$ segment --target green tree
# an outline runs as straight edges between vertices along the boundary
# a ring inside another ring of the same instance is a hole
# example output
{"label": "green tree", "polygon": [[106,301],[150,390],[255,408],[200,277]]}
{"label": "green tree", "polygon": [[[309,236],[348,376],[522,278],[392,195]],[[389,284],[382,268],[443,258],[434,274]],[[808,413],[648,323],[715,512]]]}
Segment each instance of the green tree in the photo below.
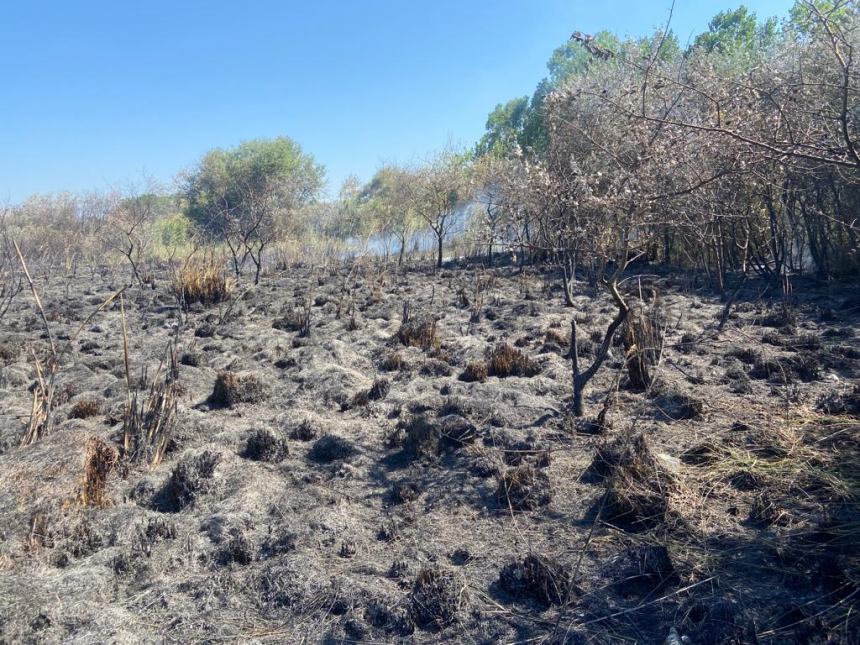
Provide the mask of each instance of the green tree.
{"label": "green tree", "polygon": [[760,24],[754,12],[750,12],[746,6],[742,5],[735,10],[722,11],[715,15],[709,23],[707,31],[697,36],[694,43],[694,47],[699,47],[709,52],[717,51],[723,53],[730,53],[734,51],[751,51],[758,47],[770,45],[775,41],[777,34],[777,22],[776,18],[769,18]]}
{"label": "green tree", "polygon": [[263,251],[274,238],[279,220],[289,218],[293,212],[317,197],[324,183],[324,169],[294,141],[285,136],[272,139],[257,139],[244,142],[232,149],[215,149],[208,152],[185,178],[184,190],[188,216],[209,235],[225,243],[231,251],[235,273],[239,276],[248,258],[255,264],[255,283],[259,282]]}
{"label": "green tree", "polygon": [[402,265],[407,245],[413,234],[419,227],[419,218],[416,211],[416,197],[417,179],[415,174],[407,168],[394,165],[388,165],[379,169],[371,180],[362,190],[360,198],[365,212],[375,223],[375,230],[386,240],[393,238],[399,243],[398,266]]}

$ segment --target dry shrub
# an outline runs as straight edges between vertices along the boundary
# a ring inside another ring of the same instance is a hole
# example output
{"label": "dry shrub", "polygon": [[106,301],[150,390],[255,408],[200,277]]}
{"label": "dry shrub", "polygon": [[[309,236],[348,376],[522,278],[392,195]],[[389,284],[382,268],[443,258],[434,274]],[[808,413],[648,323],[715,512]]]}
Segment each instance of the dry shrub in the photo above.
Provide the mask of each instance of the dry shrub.
{"label": "dry shrub", "polygon": [[569,568],[550,558],[535,554],[530,554],[521,561],[512,562],[502,568],[499,578],[499,585],[505,592],[518,599],[531,599],[546,607],[553,605],[563,605],[569,598],[573,589],[572,577]]}
{"label": "dry shrub", "polygon": [[423,568],[418,574],[410,596],[410,614],[415,623],[421,628],[435,631],[444,628],[455,621],[466,599],[466,584],[461,574],[454,570],[435,565]]}
{"label": "dry shrub", "polygon": [[83,399],[74,404],[69,414],[69,419],[86,419],[98,415],[101,410],[101,405],[96,399]]}
{"label": "dry shrub", "polygon": [[537,375],[540,371],[540,367],[519,350],[507,343],[501,342],[489,353],[488,364],[488,374],[502,378],[513,376],[531,377]]}
{"label": "dry shrub", "polygon": [[263,400],[266,394],[266,388],[257,375],[249,372],[241,373],[235,373],[223,371],[217,375],[212,394],[208,397],[210,405],[225,407],[231,407],[238,404],[247,403],[257,403]]}
{"label": "dry shrub", "polygon": [[107,502],[105,494],[107,478],[118,462],[118,451],[112,446],[99,437],[91,437],[87,440],[84,467],[84,472],[79,499],[81,505],[98,506],[104,506]]}
{"label": "dry shrub", "polygon": [[227,300],[235,290],[235,285],[214,262],[208,261],[187,263],[175,274],[172,286],[172,291],[186,307],[195,303],[206,305],[216,304]]}
{"label": "dry shrub", "polygon": [[459,377],[460,380],[466,382],[484,382],[489,377],[487,363],[481,360],[474,360],[467,363],[464,370]]}
{"label": "dry shrub", "polygon": [[438,349],[440,345],[440,340],[437,333],[437,329],[436,320],[431,316],[424,316],[403,321],[398,331],[397,337],[400,343],[406,346],[418,347],[426,351],[432,349]]}
{"label": "dry shrub", "polygon": [[525,464],[516,468],[510,469],[503,473],[498,479],[498,486],[496,492],[496,500],[502,508],[510,508],[514,510],[534,510],[549,503],[552,499],[551,486],[548,476],[542,471],[535,468],[530,464]]}

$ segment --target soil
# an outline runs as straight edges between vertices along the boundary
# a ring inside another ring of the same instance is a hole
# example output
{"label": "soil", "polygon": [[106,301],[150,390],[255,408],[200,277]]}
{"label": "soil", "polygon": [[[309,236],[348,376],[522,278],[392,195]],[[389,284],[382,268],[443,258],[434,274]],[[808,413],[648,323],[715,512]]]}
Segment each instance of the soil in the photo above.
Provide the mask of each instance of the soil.
{"label": "soil", "polygon": [[[119,302],[86,320],[119,286],[108,272],[36,283],[53,336],[62,354],[51,432],[26,446],[21,445],[33,402],[34,356],[47,357],[48,340],[33,300],[21,293],[0,327],[0,642],[434,642],[663,643],[671,632],[691,643],[858,643],[860,571],[858,492],[860,452],[860,346],[856,285],[796,286],[790,304],[756,284],[740,296],[723,331],[716,332],[724,302],[683,275],[647,279],[659,294],[666,341],[653,385],[644,391],[629,387],[623,373],[625,349],[619,341],[585,394],[591,420],[608,405],[600,424],[571,418],[570,319],[577,316],[581,365],[588,365],[615,311],[610,297],[579,283],[573,308],[565,307],[557,276],[505,267],[482,271],[491,278],[477,315],[457,294],[474,287],[476,269],[452,266],[436,273],[417,269],[391,271],[299,268],[266,276],[258,287],[239,289],[231,303],[179,309],[166,274],[123,294],[131,383],[146,397],[172,342],[176,354],[177,406],[161,461],[124,457],[123,420],[128,393]],[[281,321],[311,301],[310,332]],[[626,281],[629,298],[641,293],[638,280]]]}

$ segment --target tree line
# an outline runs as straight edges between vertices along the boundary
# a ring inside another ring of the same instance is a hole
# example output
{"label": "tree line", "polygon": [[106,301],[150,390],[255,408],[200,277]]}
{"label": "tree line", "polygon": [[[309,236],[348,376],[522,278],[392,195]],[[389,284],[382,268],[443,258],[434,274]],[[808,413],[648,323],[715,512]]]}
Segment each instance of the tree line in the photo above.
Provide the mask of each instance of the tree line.
{"label": "tree line", "polygon": [[216,245],[225,251],[237,276],[249,269],[258,282],[266,257],[277,257],[288,240],[359,251],[375,241],[384,255],[402,264],[418,234],[433,239],[435,265],[441,266],[455,232],[461,250],[493,264],[501,254],[519,263],[540,262],[561,268],[567,294],[577,272],[597,283],[636,259],[699,272],[721,293],[756,275],[772,280],[807,273],[824,280],[858,274],[860,172],[857,2],[849,0],[798,0],[786,18],[761,20],[744,7],[719,13],[689,45],[681,46],[669,24],[648,37],[623,40],[606,31],[591,36],[577,32],[549,58],[548,74],[531,95],[499,104],[488,116],[485,133],[471,150],[448,146],[420,163],[383,165],[366,184],[350,177],[334,198],[324,198],[325,168],[290,138],[262,139],[208,152],[167,191],[151,182],[102,194],[37,196],[5,209],[0,220],[4,240],[22,239],[30,252],[70,268],[89,253],[95,261],[109,252],[128,260],[135,281],[145,281],[143,265],[155,246],[170,255],[183,245]]}

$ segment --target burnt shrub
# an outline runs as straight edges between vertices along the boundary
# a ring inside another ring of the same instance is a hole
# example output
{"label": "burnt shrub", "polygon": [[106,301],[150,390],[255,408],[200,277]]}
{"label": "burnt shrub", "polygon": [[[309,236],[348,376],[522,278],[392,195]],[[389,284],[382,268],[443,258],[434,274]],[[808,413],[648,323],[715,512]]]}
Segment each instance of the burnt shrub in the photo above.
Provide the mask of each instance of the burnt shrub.
{"label": "burnt shrub", "polygon": [[250,460],[276,463],[282,461],[289,455],[289,449],[286,440],[279,436],[274,432],[268,429],[261,428],[254,431],[248,439],[244,450],[242,456]]}
{"label": "burnt shrub", "polygon": [[100,402],[94,399],[83,399],[76,402],[69,413],[69,419],[86,419],[98,415],[101,411],[101,406]]}
{"label": "burnt shrub", "polygon": [[606,522],[629,532],[641,532],[662,524],[666,521],[669,508],[666,486],[657,478],[646,480],[636,479],[628,471],[620,471],[609,480],[601,515]]}
{"label": "burnt shrub", "polygon": [[216,467],[220,460],[219,455],[209,451],[205,451],[199,454],[181,460],[173,470],[167,482],[153,500],[153,508],[161,512],[178,512],[190,505],[201,495],[209,490]]}
{"label": "burnt shrub", "polygon": [[422,568],[417,576],[409,598],[410,614],[416,625],[423,629],[437,631],[455,622],[463,604],[466,600],[466,585],[461,574],[455,570],[435,565]]}
{"label": "burnt shrub", "polygon": [[482,360],[473,360],[466,363],[464,371],[459,375],[459,380],[466,382],[485,382],[489,376],[487,363]]}
{"label": "burnt shrub", "polygon": [[235,373],[223,371],[217,375],[212,394],[209,398],[209,405],[220,407],[231,407],[238,404],[247,403],[257,403],[263,401],[266,395],[266,387],[256,374],[250,372],[240,373]]}
{"label": "burnt shrub", "polygon": [[400,343],[406,346],[418,347],[426,351],[432,349],[438,349],[440,342],[437,332],[436,320],[431,316],[423,316],[409,319],[403,322],[398,330],[397,337]]}
{"label": "burnt shrub", "polygon": [[530,554],[520,561],[515,561],[508,564],[501,569],[498,582],[500,587],[513,598],[520,599],[530,599],[545,607],[552,605],[562,605],[568,600],[574,590],[570,569],[557,561],[542,555]]}
{"label": "burnt shrub", "polygon": [[704,404],[702,400],[683,392],[671,391],[659,395],[654,401],[659,413],[668,420],[676,421],[679,420],[689,420],[701,418],[704,410]]}
{"label": "burnt shrub", "polygon": [[534,468],[531,464],[525,464],[515,468],[507,470],[498,477],[498,484],[496,492],[496,500],[501,508],[511,508],[515,510],[533,510],[550,503],[552,496],[551,484],[548,477],[544,471]]}
{"label": "burnt shrub", "polygon": [[817,409],[827,414],[835,415],[839,415],[843,414],[847,415],[860,416],[860,384],[849,392],[831,392],[824,395],[817,400]]}
{"label": "burnt shrub", "polygon": [[413,458],[435,458],[441,451],[441,439],[439,431],[435,424],[424,414],[419,414],[411,417],[404,422],[405,436],[403,447],[405,452]]}
{"label": "burnt shrub", "polygon": [[664,523],[669,515],[669,493],[675,486],[675,478],[662,467],[652,455],[642,434],[620,438],[599,448],[584,477],[591,481],[603,481],[606,487],[604,494],[596,501],[594,508],[606,522],[628,532],[641,532]]}
{"label": "burnt shrub", "polygon": [[436,423],[439,435],[444,445],[454,448],[474,442],[477,436],[477,429],[473,424],[463,417],[457,414],[448,414],[438,419]]}
{"label": "burnt shrub", "polygon": [[661,591],[669,585],[677,582],[679,577],[674,565],[671,560],[668,549],[663,545],[640,545],[627,549],[613,559],[607,568],[607,574],[614,580],[613,586],[623,597],[638,596],[647,596]]}
{"label": "burnt shrub", "polygon": [[309,441],[317,437],[321,431],[318,425],[311,420],[306,418],[301,421],[290,430],[289,437],[292,439],[300,441]]}
{"label": "burnt shrub", "polygon": [[326,434],[316,441],[309,452],[308,456],[313,461],[320,463],[330,463],[334,461],[343,461],[351,459],[358,454],[358,449],[348,440],[342,437],[332,434]]}
{"label": "burnt shrub", "polygon": [[503,378],[512,376],[529,377],[537,375],[540,371],[540,366],[526,356],[523,352],[507,343],[502,342],[495,346],[488,356],[488,375]]}
{"label": "burnt shrub", "polygon": [[234,563],[241,565],[247,565],[254,561],[254,557],[255,547],[253,542],[244,532],[235,527],[230,530],[229,537],[218,555],[219,563],[223,565]]}

